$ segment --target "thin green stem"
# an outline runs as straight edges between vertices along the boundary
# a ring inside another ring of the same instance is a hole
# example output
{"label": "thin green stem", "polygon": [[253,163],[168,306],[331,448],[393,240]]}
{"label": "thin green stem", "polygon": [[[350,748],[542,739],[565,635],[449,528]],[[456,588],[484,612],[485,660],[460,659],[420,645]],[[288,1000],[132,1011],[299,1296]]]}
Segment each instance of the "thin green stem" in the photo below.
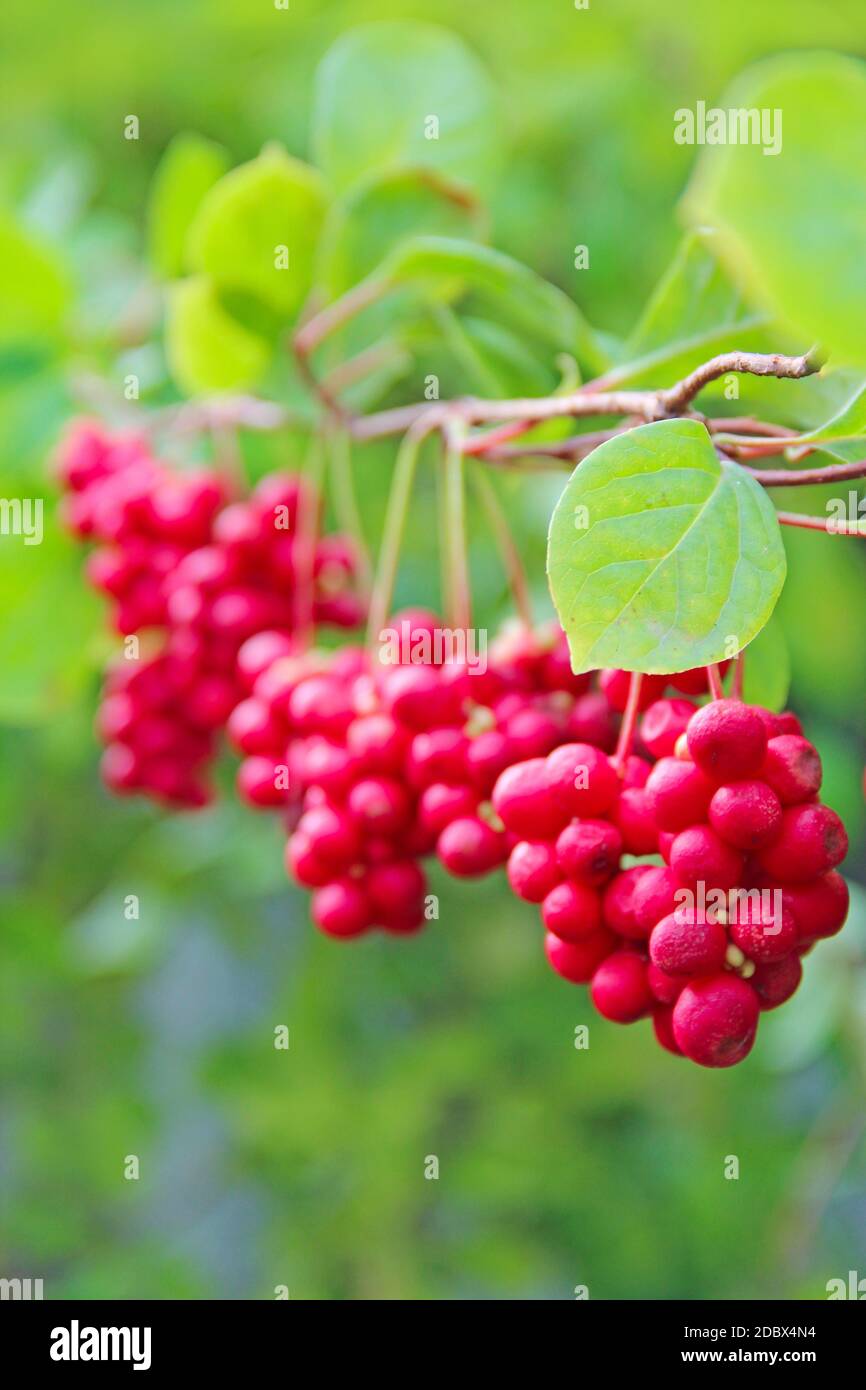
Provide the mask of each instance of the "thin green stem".
{"label": "thin green stem", "polygon": [[450,624],[458,629],[467,630],[471,623],[471,603],[465,509],[465,482],[462,440],[454,430],[446,436],[443,465],[444,477],[444,518],[446,530],[442,542],[447,558],[447,571],[449,582],[449,597],[446,616]]}
{"label": "thin green stem", "polygon": [[472,476],[502,560],[509,583],[518,615],[523,623],[530,628],[533,624],[533,613],[526,574],[520,554],[509,526],[506,515],[492,483],[482,470],[474,470]]}
{"label": "thin green stem", "polygon": [[370,598],[367,640],[371,648],[378,642],[387,620],[391,606],[408,511],[421,447],[430,427],[422,425],[409,429],[402,440],[397,454],[388,501],[377,567]]}

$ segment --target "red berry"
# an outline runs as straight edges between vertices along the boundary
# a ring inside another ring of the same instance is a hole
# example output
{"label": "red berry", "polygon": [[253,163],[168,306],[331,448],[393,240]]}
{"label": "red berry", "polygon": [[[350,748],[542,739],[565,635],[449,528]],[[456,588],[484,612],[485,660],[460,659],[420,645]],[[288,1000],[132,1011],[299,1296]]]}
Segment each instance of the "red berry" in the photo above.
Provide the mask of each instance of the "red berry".
{"label": "red berry", "polygon": [[545,951],[552,968],[563,978],[574,984],[584,984],[589,982],[598,966],[615,949],[616,939],[613,934],[602,927],[590,937],[578,942],[568,942],[549,932],[545,936]]}
{"label": "red berry", "polygon": [[283,806],[287,799],[287,791],[281,784],[285,776],[285,764],[278,764],[274,759],[264,755],[252,755],[242,761],[237,771],[236,782],[239,795],[245,801],[255,806],[265,808]]}
{"label": "red berry", "polygon": [[638,925],[635,915],[635,902],[638,886],[644,875],[650,872],[652,866],[638,865],[621,872],[608,884],[603,897],[603,914],[606,925],[621,936],[637,940],[645,939],[649,932],[649,926]]}
{"label": "red berry", "polygon": [[645,871],[635,880],[631,900],[630,914],[635,930],[632,934],[640,938],[648,937],[653,927],[664,917],[675,911],[683,896],[683,889],[670,867],[646,866]]}
{"label": "red berry", "polygon": [[490,793],[500,775],[513,761],[511,745],[505,733],[497,729],[491,729],[469,738],[466,753],[466,769],[473,783],[484,796]]}
{"label": "red berry", "polygon": [[602,815],[614,805],[620,792],[620,785],[616,773],[607,756],[598,749],[588,744],[566,744],[551,752],[546,761],[546,779],[550,797],[568,816],[592,817]]}
{"label": "red berry", "polygon": [[745,981],[730,973],[720,973],[687,983],[674,1005],[672,1018],[675,1041],[683,1053],[698,1064],[709,1067],[726,1067],[742,1061],[748,1054],[755,1040],[759,1010],[757,994]]}
{"label": "red berry", "polygon": [[437,855],[446,869],[456,877],[473,877],[483,875],[502,863],[507,855],[506,837],[477,816],[459,818],[447,825],[440,835],[436,845]]}
{"label": "red berry", "polygon": [[408,823],[411,813],[409,797],[403,785],[392,777],[368,777],[360,780],[350,790],[347,800],[348,809],[358,825],[369,835],[392,835],[403,829]]}
{"label": "red berry", "polygon": [[793,995],[801,982],[803,973],[801,961],[795,952],[777,961],[757,964],[755,971],[749,982],[757,994],[761,1010],[766,1011],[779,1006]]}
{"label": "red berry", "polygon": [[[613,669],[601,670],[599,677],[599,687],[613,708],[621,713],[625,711],[631,683],[631,673],[623,670]],[[667,683],[667,676],[644,675],[642,683],[638,708],[644,710],[662,695]]]}
{"label": "red berry", "polygon": [[566,722],[568,736],[575,742],[593,745],[608,753],[614,750],[617,737],[617,722],[612,708],[603,694],[599,692],[591,692],[577,698]]}
{"label": "red berry", "polygon": [[594,934],[602,924],[601,901],[596,891],[584,885],[569,880],[560,883],[549,891],[542,902],[541,911],[542,920],[547,930],[567,941],[580,941]]}
{"label": "red berry", "polygon": [[609,955],[598,967],[593,975],[590,992],[593,1003],[600,1014],[609,1020],[623,1024],[632,1022],[650,1012],[655,1002],[648,983],[646,966],[634,952],[622,950]]}
{"label": "red berry", "polygon": [[423,871],[414,860],[402,859],[376,865],[369,869],[365,879],[365,888],[373,914],[381,920],[390,922],[407,920],[422,908],[427,882]]}
{"label": "red berry", "polygon": [[748,705],[736,700],[720,699],[697,710],[690,723],[687,734],[688,750],[695,763],[717,784],[740,780],[758,775],[765,756],[767,741],[766,729],[760,715]]}
{"label": "red berry", "polygon": [[782,815],[781,828],[772,843],[762,849],[758,856],[761,866],[773,877],[785,882],[802,883],[819,876],[841,863],[847,853],[848,841],[844,826],[836,813],[822,804],[806,803],[785,808]]}
{"label": "red berry", "polygon": [[529,902],[540,903],[545,897],[562,879],[555,848],[548,842],[519,841],[512,850],[508,860],[507,874],[510,886],[516,895]]}
{"label": "red berry", "polygon": [[455,783],[461,781],[464,775],[465,737],[460,729],[447,726],[416,734],[411,743],[406,766],[413,786],[423,788],[435,782]]}
{"label": "red berry", "polygon": [[797,943],[797,930],[793,914],[781,904],[782,893],[773,901],[766,901],[763,893],[758,901],[749,896],[739,896],[735,904],[734,918],[729,925],[731,939],[748,958],[756,962],[776,962],[795,950]]}
{"label": "red berry", "polygon": [[526,838],[553,838],[562,827],[567,817],[565,812],[551,794],[548,778],[549,759],[534,758],[507,768],[499,777],[493,789],[492,798],[493,807],[507,828]]}
{"label": "red berry", "polygon": [[375,713],[354,719],[349,725],[346,734],[346,746],[357,762],[357,766],[365,771],[395,773],[400,772],[405,762],[407,743],[406,734],[389,714]]}
{"label": "red berry", "polygon": [[423,827],[437,836],[451,821],[460,818],[473,816],[477,809],[478,797],[476,792],[471,788],[463,786],[451,786],[440,783],[434,783],[423,791],[419,801],[419,818]]}
{"label": "red berry", "polygon": [[805,739],[796,735],[786,734],[769,739],[761,775],[763,779],[774,791],[783,805],[791,805],[807,801],[814,797],[820,789],[822,780],[822,767],[820,757],[814,746]]}
{"label": "red berry", "polygon": [[296,832],[291,836],[286,845],[285,860],[287,871],[300,885],[310,888],[322,887],[333,878],[333,868],[320,860],[315,853],[311,843],[307,837]]}
{"label": "red berry", "polygon": [[677,832],[703,820],[706,816],[713,790],[712,784],[694,763],[671,757],[661,759],[652,770],[645,789],[652,812],[660,831]]}
{"label": "red berry", "polygon": [[654,998],[664,1004],[673,1004],[686,983],[685,977],[678,977],[668,974],[650,961],[647,967],[647,981]]}
{"label": "red berry", "polygon": [[702,881],[708,889],[731,889],[741,881],[744,861],[742,855],[720,839],[712,829],[705,825],[697,825],[680,832],[670,849],[670,867],[684,886],[693,887]]}
{"label": "red berry", "polygon": [[743,850],[752,851],[771,840],[781,824],[782,812],[778,796],[765,781],[749,780],[724,785],[718,788],[710,801],[709,820],[714,830],[726,843]]}
{"label": "red berry", "polygon": [[576,819],[563,829],[556,840],[555,855],[563,874],[590,886],[600,886],[609,879],[618,866],[623,844],[619,830],[607,821],[592,819]]}
{"label": "red berry", "polygon": [[849,905],[849,889],[844,879],[837,871],[831,871],[814,880],[802,884],[786,885],[783,890],[783,904],[793,915],[797,927],[798,937],[801,944],[835,935],[843,926],[847,917]]}
{"label": "red berry", "polygon": [[360,854],[361,842],[357,828],[347,813],[329,805],[322,804],[305,811],[298,823],[296,832],[306,838],[317,858],[338,870],[347,869]]}
{"label": "red berry", "polygon": [[663,1048],[675,1055],[679,1056],[683,1055],[675,1039],[673,1028],[673,1008],[669,1005],[661,1004],[654,1007],[652,1013],[653,1028],[656,1039]]}
{"label": "red berry", "polygon": [[683,907],[663,918],[653,929],[649,940],[650,958],[653,964],[669,975],[695,975],[713,973],[724,965],[728,942],[725,930],[719,921],[710,919],[703,913]]}
{"label": "red berry", "polygon": [[638,788],[625,788],[622,793],[616,806],[611,814],[621,834],[624,848],[627,853],[637,856],[653,854],[658,851],[658,830],[646,791]]}
{"label": "red berry", "polygon": [[311,911],[312,921],[326,934],[338,937],[350,937],[358,935],[367,929],[371,922],[370,904],[364,891],[354,879],[342,878],[331,882],[315,891],[312,896]]}
{"label": "red berry", "polygon": [[686,732],[690,720],[697,707],[690,701],[681,699],[672,698],[659,700],[649,706],[640,723],[639,732],[642,743],[655,759],[673,755],[678,739]]}

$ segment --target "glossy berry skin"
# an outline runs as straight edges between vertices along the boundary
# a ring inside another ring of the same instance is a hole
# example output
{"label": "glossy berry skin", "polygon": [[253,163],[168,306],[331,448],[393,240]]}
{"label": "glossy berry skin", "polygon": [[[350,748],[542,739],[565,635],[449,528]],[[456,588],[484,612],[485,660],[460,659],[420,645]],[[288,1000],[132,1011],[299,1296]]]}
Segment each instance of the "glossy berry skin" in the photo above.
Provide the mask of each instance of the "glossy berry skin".
{"label": "glossy berry skin", "polygon": [[664,917],[675,911],[682,897],[682,888],[676,876],[669,867],[647,866],[644,871],[636,880],[631,901],[631,916],[636,931],[641,938],[648,937],[653,927]]}
{"label": "glossy berry skin", "polygon": [[607,882],[618,866],[623,844],[622,837],[618,829],[608,821],[593,819],[575,819],[559,833],[555,846],[555,857],[563,874],[586,885],[597,887]]}
{"label": "glossy berry skin", "polygon": [[423,871],[414,860],[395,860],[371,867],[365,877],[364,886],[373,915],[384,924],[388,922],[401,922],[419,912],[422,907],[426,886],[426,879]]}
{"label": "glossy berry skin", "polygon": [[359,855],[361,848],[361,837],[351,817],[346,812],[325,804],[306,810],[298,822],[296,831],[307,839],[314,853],[318,859],[339,871],[348,868]]}
{"label": "glossy berry skin", "polygon": [[782,805],[792,805],[807,801],[816,796],[820,789],[822,780],[822,767],[820,757],[813,745],[804,738],[796,735],[782,735],[769,739],[761,774],[763,781],[773,789]]}
{"label": "glossy berry skin", "polygon": [[354,937],[365,931],[372,921],[369,901],[362,887],[350,877],[333,881],[313,892],[311,907],[311,917],[316,926],[328,935],[336,937]]}
{"label": "glossy berry skin", "polygon": [[650,961],[647,966],[647,981],[654,998],[661,1004],[673,1004],[686,983],[686,977],[670,975]]}
{"label": "glossy berry skin", "polygon": [[762,849],[758,856],[761,866],[768,874],[786,883],[804,883],[834,869],[845,858],[848,848],[847,834],[838,815],[822,804],[807,803],[788,807],[783,812],[780,829],[772,843]]}
{"label": "glossy berry skin", "polygon": [[739,701],[723,699],[714,701],[698,710],[691,720],[687,733],[688,751],[696,765],[717,784],[741,780],[759,775],[766,751],[767,737],[765,725],[759,714],[749,706]]}
{"label": "glossy berry skin", "polygon": [[753,779],[724,785],[718,788],[712,797],[709,808],[709,821],[715,832],[728,844],[745,851],[753,851],[772,840],[780,827],[782,818],[782,806],[775,792],[765,781]]}
{"label": "glossy berry skin", "polygon": [[796,991],[802,979],[803,969],[799,956],[792,954],[772,963],[759,963],[749,981],[758,997],[761,1010],[766,1011],[778,1007],[789,999]]}
{"label": "glossy berry skin", "polygon": [[568,879],[551,889],[542,902],[541,909],[542,920],[547,930],[567,941],[579,941],[593,935],[602,925],[601,902],[598,894],[592,889]]}
{"label": "glossy berry skin", "polygon": [[766,963],[773,963],[789,955],[796,949],[798,938],[794,915],[779,902],[765,903],[762,899],[759,903],[748,899],[738,902],[735,918],[729,925],[730,938],[751,961]]}
{"label": "glossy berry skin", "polygon": [[513,848],[508,859],[507,874],[512,891],[519,897],[529,902],[540,903],[563,879],[555,847],[549,842],[520,841]]}
{"label": "glossy berry skin", "polygon": [[622,871],[608,884],[603,897],[603,915],[605,923],[612,931],[629,939],[639,940],[647,938],[650,929],[649,925],[639,924],[636,918],[635,903],[639,884],[644,876],[650,872],[651,866],[638,865]]}
{"label": "glossy berry skin", "polygon": [[684,886],[693,888],[702,881],[708,889],[729,889],[735,887],[741,880],[744,865],[743,855],[721,840],[709,826],[697,825],[680,832],[670,849],[670,867]]}
{"label": "glossy berry skin", "polygon": [[656,759],[673,755],[678,739],[685,733],[696,708],[693,702],[683,699],[672,698],[655,701],[645,712],[639,726],[640,739],[644,746]]}
{"label": "glossy berry skin", "polygon": [[675,1041],[682,1052],[694,1062],[707,1067],[727,1067],[742,1061],[749,1053],[755,1041],[759,1011],[758,996],[747,982],[730,973],[718,973],[691,982],[685,986],[673,1007],[672,1022]]}
{"label": "glossy berry skin", "polygon": [[[599,686],[612,708],[621,713],[625,711],[631,683],[631,673],[625,670],[613,669],[604,669],[599,674]],[[667,683],[667,677],[646,675],[642,679],[638,708],[642,712],[662,695]]]}
{"label": "glossy berry skin", "polygon": [[678,1056],[683,1055],[675,1039],[673,1028],[673,1010],[671,1005],[658,1004],[653,1008],[652,1017],[654,1034],[659,1045],[672,1054]]}
{"label": "glossy berry skin", "polygon": [[367,833],[379,835],[391,835],[403,829],[408,822],[410,814],[409,798],[401,782],[389,777],[366,777],[355,783],[348,795],[347,806],[357,825]]}
{"label": "glossy berry skin", "polygon": [[679,832],[705,819],[713,792],[712,784],[695,764],[678,758],[670,757],[661,759],[652,770],[645,788],[650,808],[660,831]]}
{"label": "glossy berry skin", "polygon": [[497,780],[492,793],[493,807],[507,829],[525,838],[553,838],[564,825],[567,815],[551,794],[548,776],[548,764],[545,759],[535,758],[514,765],[506,769]]}
{"label": "glossy berry skin", "polygon": [[579,942],[567,942],[549,931],[545,937],[545,953],[552,968],[563,978],[573,984],[586,984],[591,980],[599,964],[616,948],[616,936],[602,927],[591,936]]}
{"label": "glossy berry skin", "polygon": [[658,830],[646,791],[639,788],[626,788],[622,792],[618,801],[611,814],[620,833],[625,852],[637,856],[653,854],[658,851]]}
{"label": "glossy berry skin", "polygon": [[442,831],[436,845],[436,852],[444,867],[456,877],[473,877],[483,875],[504,862],[507,851],[506,837],[477,816],[456,819]]}
{"label": "glossy berry skin", "polygon": [[637,954],[631,951],[616,951],[604,960],[593,975],[590,992],[593,1003],[602,1016],[618,1023],[631,1023],[650,1012],[656,1002],[648,984],[646,967]]}
{"label": "glossy berry skin", "polygon": [[419,818],[422,826],[437,836],[453,820],[473,816],[477,809],[478,795],[472,788],[464,786],[453,786],[441,783],[434,783],[424,789],[419,800]]}
{"label": "glossy berry skin", "polygon": [[782,891],[783,905],[793,915],[797,928],[798,940],[801,945],[833,936],[841,929],[847,918],[849,906],[849,889],[842,875],[835,871],[831,871],[807,883],[794,885],[785,885]]}
{"label": "glossy berry skin", "polygon": [[285,863],[288,874],[300,885],[307,888],[321,888],[332,880],[334,872],[333,867],[325,863],[317,856],[310,840],[302,834],[294,832],[288,840],[285,852]]}
{"label": "glossy berry skin", "polygon": [[601,692],[590,692],[576,700],[567,720],[567,733],[573,742],[590,744],[607,753],[611,753],[615,747],[617,736],[617,728],[615,716],[611,706]]}
{"label": "glossy berry skin", "polygon": [[672,976],[693,976],[712,973],[721,969],[724,963],[728,944],[726,932],[721,923],[693,910],[680,908],[661,920],[653,929],[649,939],[650,960],[658,969]]}
{"label": "glossy berry skin", "polygon": [[546,761],[546,780],[550,798],[567,816],[594,817],[604,815],[615,803],[620,791],[620,784],[610,760],[598,749],[588,744],[566,744],[551,752]]}

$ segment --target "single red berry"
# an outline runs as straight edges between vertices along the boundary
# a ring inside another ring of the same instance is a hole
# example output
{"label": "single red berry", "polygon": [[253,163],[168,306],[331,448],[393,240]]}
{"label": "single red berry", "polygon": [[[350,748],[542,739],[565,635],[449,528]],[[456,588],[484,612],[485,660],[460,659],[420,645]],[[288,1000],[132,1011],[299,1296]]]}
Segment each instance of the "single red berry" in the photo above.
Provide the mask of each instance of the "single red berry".
{"label": "single red berry", "polygon": [[333,868],[319,860],[308,838],[296,832],[291,835],[286,845],[285,856],[286,869],[290,876],[302,886],[309,888],[321,887],[330,882],[333,876]]}
{"label": "single red berry", "polygon": [[741,850],[752,851],[771,841],[781,825],[782,811],[779,799],[775,792],[766,782],[752,779],[720,786],[713,795],[709,809],[709,821],[716,833],[727,843]]}
{"label": "single red berry", "polygon": [[264,702],[251,696],[237,704],[229,716],[227,724],[228,737],[238,750],[247,754],[264,753],[275,753],[285,741],[285,728]]}
{"label": "single red berry", "polygon": [[504,862],[508,851],[505,837],[477,815],[454,820],[441,832],[436,845],[436,852],[444,867],[456,877],[473,877],[483,875]]}
{"label": "single red berry", "polygon": [[236,778],[237,789],[241,799],[255,806],[265,808],[277,807],[285,805],[288,793],[282,783],[285,776],[285,764],[280,764],[270,757],[263,755],[252,755],[244,759],[238,767]]}
{"label": "single red berry", "polygon": [[817,751],[809,741],[797,735],[787,734],[769,738],[764,763],[761,774],[762,778],[774,791],[784,806],[805,802],[816,796],[821,787],[822,777],[821,759]]}
{"label": "single red berry", "polygon": [[658,829],[646,791],[638,788],[625,788],[611,814],[621,834],[624,849],[627,853],[637,856],[653,854],[658,851]]}
{"label": "single red berry", "polygon": [[553,838],[563,826],[567,817],[566,812],[552,796],[548,778],[549,759],[534,758],[511,766],[500,775],[493,789],[492,798],[493,807],[507,828],[526,838]]}
{"label": "single red berry", "polygon": [[357,762],[358,767],[366,771],[381,773],[399,773],[404,766],[408,742],[406,733],[390,715],[383,713],[373,713],[351,720],[346,733],[346,746]]}
{"label": "single red berry", "polygon": [[670,850],[670,867],[684,886],[694,888],[700,881],[709,889],[730,889],[741,881],[744,864],[743,855],[719,838],[708,825],[695,825],[679,833]]}
{"label": "single red berry", "polygon": [[755,971],[749,982],[757,994],[762,1012],[777,1007],[788,1000],[796,991],[802,979],[803,973],[801,961],[795,952],[777,961],[757,964]]}
{"label": "single red berry", "polygon": [[322,803],[304,812],[297,825],[296,832],[307,839],[316,857],[339,871],[347,869],[359,856],[361,849],[361,840],[358,830],[351,817],[344,811]]}
{"label": "single red berry", "polygon": [[459,728],[447,726],[417,733],[410,744],[406,766],[412,785],[419,789],[430,785],[435,782],[455,783],[464,779],[466,737]]}
{"label": "single red berry", "polygon": [[637,865],[618,873],[606,887],[603,898],[603,915],[606,925],[618,934],[634,940],[644,940],[649,934],[649,926],[638,925],[635,915],[635,902],[638,886],[644,876],[650,872],[652,866],[644,865]]}
{"label": "single red berry", "polygon": [[562,873],[558,862],[556,848],[549,842],[519,841],[512,850],[508,860],[507,874],[510,886],[516,895],[529,902],[539,903],[562,881]]}
{"label": "single red berry", "polygon": [[709,1067],[726,1067],[742,1061],[749,1054],[755,1039],[759,1012],[758,997],[749,984],[735,975],[723,972],[690,982],[682,991],[673,1007],[672,1021],[676,1043],[684,1054],[698,1064]]}
{"label": "single red berry", "polygon": [[639,733],[641,741],[645,747],[656,759],[673,755],[678,739],[686,732],[690,720],[697,707],[689,700],[671,698],[658,700],[648,707],[639,725]]}
{"label": "single red berry", "polygon": [[617,721],[612,707],[601,692],[590,692],[577,698],[566,722],[566,731],[570,739],[577,743],[588,744],[595,746],[607,753],[613,752],[617,738]]}
{"label": "single red berry", "polygon": [[434,783],[422,792],[419,802],[419,818],[423,827],[437,836],[451,821],[461,818],[473,816],[477,809],[478,795],[472,788],[464,786],[452,786],[440,783]]}
{"label": "single red berry", "polygon": [[588,744],[565,744],[552,752],[546,760],[546,780],[550,798],[569,816],[593,817],[603,815],[616,803],[620,790],[620,784],[616,773],[608,757],[598,749]]}
{"label": "single red berry", "polygon": [[694,909],[679,908],[658,922],[649,938],[650,960],[661,970],[672,976],[684,975],[689,976],[708,974],[721,969],[724,964],[728,943],[726,932],[721,923]]}
{"label": "single red berry", "polygon": [[683,1055],[676,1041],[673,1029],[673,1007],[665,1004],[658,1004],[653,1009],[652,1014],[653,1028],[656,1039],[663,1048],[675,1055],[679,1056]]}
{"label": "single red berry", "polygon": [[514,761],[511,745],[505,733],[498,729],[489,729],[469,738],[466,747],[466,769],[469,777],[482,795],[489,795],[501,773]]}
{"label": "single red berry", "polygon": [[673,1004],[686,983],[686,978],[682,976],[678,977],[668,974],[650,961],[647,966],[647,981],[654,998],[663,1004]]}
{"label": "single red berry", "polygon": [[648,983],[646,966],[635,952],[622,950],[608,955],[597,968],[592,978],[590,993],[593,1003],[600,1014],[609,1020],[623,1024],[632,1022],[650,1012],[655,1002]]}
{"label": "single red berry", "polygon": [[348,809],[358,825],[368,834],[379,835],[391,835],[399,832],[407,825],[411,814],[409,797],[401,782],[389,777],[366,777],[357,782],[349,792],[347,800]]}
{"label": "single red berry", "polygon": [[542,920],[547,930],[567,941],[580,941],[594,934],[602,924],[601,901],[597,891],[568,879],[552,888],[545,897],[541,906]]}
{"label": "single red berry", "polygon": [[337,937],[350,937],[360,935],[371,923],[371,910],[367,896],[363,889],[353,878],[343,878],[331,882],[315,891],[312,896],[311,909],[312,921],[326,934]]}
{"label": "single red berry", "polygon": [[[631,672],[615,669],[601,670],[599,677],[599,687],[613,708],[621,713],[625,711],[631,683]],[[662,695],[667,684],[667,676],[644,675],[642,682],[638,708],[643,711]]]}
{"label": "single red berry", "polygon": [[535,708],[530,708],[519,712],[506,721],[504,730],[513,757],[520,760],[545,756],[555,747],[560,737],[560,723],[547,711]]}
{"label": "single red berry", "polygon": [[688,751],[699,768],[717,784],[741,780],[759,775],[766,751],[767,736],[764,724],[758,712],[740,701],[721,699],[704,706],[694,714],[687,732]]}
{"label": "single red berry", "polygon": [[414,860],[402,859],[375,865],[368,870],[364,884],[374,917],[398,922],[411,917],[422,907],[427,884],[424,872]]}
{"label": "single red berry", "polygon": [[669,867],[646,866],[645,871],[635,880],[631,901],[631,919],[634,924],[636,937],[647,938],[653,927],[664,917],[675,911],[683,897],[683,889],[673,871]]}
{"label": "single red berry", "polygon": [[740,895],[734,905],[733,919],[729,924],[729,930],[732,941],[750,959],[756,962],[776,962],[795,950],[797,943],[797,929],[793,914],[783,906],[781,892],[767,902],[763,893],[757,901],[748,895]]}
{"label": "single red berry", "polygon": [[563,978],[574,984],[585,984],[589,982],[600,963],[616,948],[616,937],[602,926],[591,936],[579,942],[568,942],[548,931],[545,937],[545,951],[552,968]]}
{"label": "single red berry", "polygon": [[670,757],[660,760],[652,770],[645,789],[656,823],[661,831],[678,832],[703,820],[706,816],[714,788],[700,769],[692,762]]}
{"label": "single red berry", "polygon": [[623,789],[644,789],[654,765],[643,758],[636,755],[629,755],[625,760],[620,772],[621,785]]}
{"label": "single red berry", "polygon": [[803,883],[827,872],[842,862],[848,850],[848,840],[843,823],[836,813],[822,804],[806,803],[785,808],[782,815],[781,828],[772,843],[761,850],[758,856],[759,863],[771,876],[784,882]]}
{"label": "single red berry", "polygon": [[831,871],[813,880],[800,884],[785,885],[782,892],[784,906],[792,913],[797,926],[798,938],[801,944],[833,936],[842,928],[848,915],[849,903],[849,892],[847,884],[840,873]]}
{"label": "single red berry", "polygon": [[556,840],[555,855],[563,874],[590,886],[602,886],[617,869],[623,846],[622,836],[617,828],[608,821],[595,819],[576,819],[563,829]]}

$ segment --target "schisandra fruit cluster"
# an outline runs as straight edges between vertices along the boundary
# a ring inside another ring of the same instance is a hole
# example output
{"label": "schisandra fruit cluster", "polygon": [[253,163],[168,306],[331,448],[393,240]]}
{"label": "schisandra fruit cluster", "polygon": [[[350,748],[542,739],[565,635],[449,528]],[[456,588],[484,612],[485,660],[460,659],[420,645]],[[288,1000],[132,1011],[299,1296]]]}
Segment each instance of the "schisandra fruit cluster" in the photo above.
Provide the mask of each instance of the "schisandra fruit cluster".
{"label": "schisandra fruit cluster", "polygon": [[153,634],[155,651],[136,660],[121,659],[108,671],[96,728],[106,746],[102,763],[103,779],[114,792],[142,792],[178,807],[202,806],[212,798],[208,777],[220,733],[243,691],[236,666],[239,647],[258,631],[277,631],[287,643],[299,622],[302,576],[309,574],[309,621],[351,628],[363,618],[362,608],[354,591],[355,559],[351,545],[341,536],[326,536],[305,544],[297,524],[300,505],[320,506],[302,479],[289,473],[266,476],[246,500],[232,500],[223,480],[212,469],[179,474],[154,457],[146,440],[134,435],[111,435],[89,422],[79,422],[61,446],[57,470],[65,490],[64,517],[74,535],[95,545],[86,562],[90,581],[112,601],[113,626],[121,635]]}
{"label": "schisandra fruit cluster", "polygon": [[[707,1067],[729,1066],[743,1060],[753,1047],[760,1013],[786,1002],[801,982],[803,957],[818,940],[840,931],[849,908],[846,884],[836,870],[848,850],[841,819],[819,800],[822,763],[792,714],[775,715],[737,700],[720,699],[697,709],[688,701],[661,699],[645,710],[639,741],[656,762],[632,755],[620,769],[592,745],[565,744],[544,758],[530,759],[503,772],[493,791],[493,805],[506,828],[521,837],[509,857],[508,878],[516,894],[540,905],[549,963],[565,980],[590,986],[591,1001],[604,1017],[622,1024],[651,1015],[660,1045]],[[622,854],[642,856],[658,852],[665,864],[623,866]]]}

